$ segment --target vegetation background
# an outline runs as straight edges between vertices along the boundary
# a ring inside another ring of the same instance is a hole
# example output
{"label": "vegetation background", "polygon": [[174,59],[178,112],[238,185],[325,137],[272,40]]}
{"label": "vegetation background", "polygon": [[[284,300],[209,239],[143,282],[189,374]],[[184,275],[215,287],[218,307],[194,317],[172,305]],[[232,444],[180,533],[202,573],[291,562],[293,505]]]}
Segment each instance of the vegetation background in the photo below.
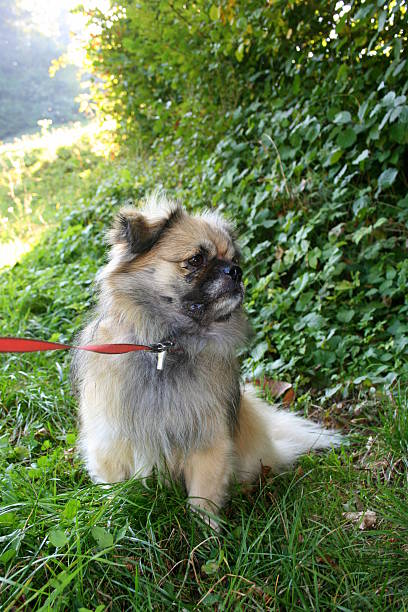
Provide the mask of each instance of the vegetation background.
{"label": "vegetation background", "polygon": [[[246,308],[256,331],[251,348],[242,355],[243,376],[291,381],[297,393],[295,409],[351,432],[349,447],[323,457],[305,456],[295,472],[274,478],[266,469],[258,485],[235,489],[223,515],[224,531],[215,535],[186,511],[183,492],[152,479],[146,488],[136,481],[105,489],[90,484],[75,453],[75,407],[68,388],[68,357],[59,355],[3,355],[0,382],[1,541],[0,560],[4,570],[0,594],[5,609],[166,609],[170,604],[179,609],[408,609],[408,511],[408,418],[406,388],[408,369],[407,274],[408,222],[407,167],[408,120],[407,1],[228,0],[187,3],[177,0],[113,0],[78,9],[89,23],[84,68],[91,76],[92,103],[99,123],[51,131],[44,122],[41,135],[1,147],[0,203],[2,252],[13,265],[0,274],[0,317],[4,334],[71,341],[92,303],[92,279],[104,259],[104,232],[118,206],[161,186],[189,207],[216,206],[235,221],[242,237],[247,291]],[[24,110],[27,97],[12,98],[16,73],[0,96],[3,138],[31,129],[39,115]],[[23,29],[15,27],[13,40],[23,63]],[[37,78],[31,63],[29,72],[18,72],[19,83]],[[69,107],[73,94],[55,89]],[[44,82],[40,88],[47,102],[53,95]],[[0,70],[9,69],[13,60],[1,57]]]}

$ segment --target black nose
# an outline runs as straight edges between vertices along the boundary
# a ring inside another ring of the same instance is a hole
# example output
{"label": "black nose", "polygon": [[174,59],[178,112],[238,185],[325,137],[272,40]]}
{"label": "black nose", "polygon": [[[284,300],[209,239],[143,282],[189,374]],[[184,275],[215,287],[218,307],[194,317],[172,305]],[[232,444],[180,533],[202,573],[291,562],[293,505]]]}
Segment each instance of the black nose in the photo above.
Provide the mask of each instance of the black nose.
{"label": "black nose", "polygon": [[235,283],[239,283],[241,281],[242,277],[242,271],[240,267],[236,265],[228,265],[223,268],[223,272],[231,277]]}

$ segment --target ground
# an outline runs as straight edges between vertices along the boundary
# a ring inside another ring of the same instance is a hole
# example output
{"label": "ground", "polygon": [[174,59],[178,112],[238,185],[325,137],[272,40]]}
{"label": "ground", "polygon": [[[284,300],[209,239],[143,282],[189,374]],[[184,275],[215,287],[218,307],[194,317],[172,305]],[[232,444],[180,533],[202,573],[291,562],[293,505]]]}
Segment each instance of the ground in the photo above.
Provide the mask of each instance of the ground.
{"label": "ground", "polygon": [[[408,512],[407,508],[408,440],[407,396],[404,388],[385,389],[362,387],[352,397],[328,396],[323,389],[299,388],[292,408],[342,429],[349,438],[341,450],[303,457],[293,472],[274,477],[266,468],[260,480],[251,487],[233,486],[231,498],[221,514],[222,531],[215,533],[187,510],[184,490],[176,484],[169,487],[153,476],[145,486],[134,480],[106,489],[91,483],[76,453],[76,405],[69,386],[69,353],[1,355],[0,390],[0,490],[1,498],[0,521],[0,600],[5,610],[97,610],[164,609],[321,610],[408,609]],[[91,125],[43,135],[0,151],[3,172],[0,184],[1,243],[0,308],[2,334],[67,342],[73,339],[92,303],[92,283],[96,271],[104,259],[104,232],[114,209],[129,198],[143,194],[146,160],[118,157]]]}

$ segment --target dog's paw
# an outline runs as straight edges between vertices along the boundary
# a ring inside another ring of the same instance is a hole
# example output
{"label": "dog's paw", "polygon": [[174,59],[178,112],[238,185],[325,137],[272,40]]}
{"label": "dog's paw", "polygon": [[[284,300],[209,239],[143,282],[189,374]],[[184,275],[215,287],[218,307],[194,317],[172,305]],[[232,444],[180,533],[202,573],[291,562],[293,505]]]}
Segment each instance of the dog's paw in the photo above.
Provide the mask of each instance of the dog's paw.
{"label": "dog's paw", "polygon": [[[215,504],[212,504],[206,501],[208,500],[196,499],[192,498],[189,502],[189,508],[192,513],[213,530],[220,533],[221,526],[218,518],[216,514],[216,508]],[[207,506],[211,505],[211,509]]]}

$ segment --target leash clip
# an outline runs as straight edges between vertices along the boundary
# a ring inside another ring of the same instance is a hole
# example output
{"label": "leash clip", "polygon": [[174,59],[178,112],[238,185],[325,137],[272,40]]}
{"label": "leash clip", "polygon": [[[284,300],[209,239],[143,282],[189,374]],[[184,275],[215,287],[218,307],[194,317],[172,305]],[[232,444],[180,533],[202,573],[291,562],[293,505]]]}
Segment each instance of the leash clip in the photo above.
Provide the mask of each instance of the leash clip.
{"label": "leash clip", "polygon": [[170,341],[164,341],[154,344],[150,345],[150,351],[156,353],[157,353],[157,370],[163,370],[164,361],[167,351],[173,347],[174,347],[174,342]]}
{"label": "leash clip", "polygon": [[149,345],[150,351],[156,353],[160,353],[168,351],[170,348],[174,347],[174,342],[172,341],[165,341]]}

